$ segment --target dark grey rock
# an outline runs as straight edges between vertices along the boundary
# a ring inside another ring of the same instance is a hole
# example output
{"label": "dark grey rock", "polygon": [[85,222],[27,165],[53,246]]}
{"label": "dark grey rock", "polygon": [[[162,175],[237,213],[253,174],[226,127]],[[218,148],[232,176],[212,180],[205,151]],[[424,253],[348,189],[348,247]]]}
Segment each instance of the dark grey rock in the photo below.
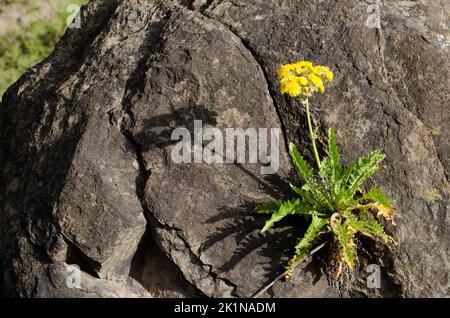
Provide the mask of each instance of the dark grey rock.
{"label": "dark grey rock", "polygon": [[81,270],[79,277],[79,285],[69,280],[73,277],[69,276],[75,271],[69,265],[56,263],[49,266],[49,268],[38,277],[33,297],[44,298],[70,298],[74,297],[79,298],[135,298],[150,297],[149,292],[140,284],[135,280],[130,277],[124,277],[114,280],[108,280],[96,278]]}
{"label": "dark grey rock", "polygon": [[[173,1],[97,1],[92,2],[83,10],[82,29],[69,30],[50,57],[26,73],[4,96],[0,111],[0,213],[1,295],[35,297],[176,297],[207,295],[213,297],[246,297],[279,274],[305,224],[301,221],[285,222],[268,234],[259,234],[265,219],[253,213],[255,205],[272,197],[291,196],[286,183],[297,180],[286,152],[286,140],[294,141],[310,159],[305,117],[298,102],[279,94],[275,70],[283,63],[305,59],[332,67],[336,78],[323,96],[316,96],[312,102],[315,124],[321,128],[320,151],[324,152],[324,131],[333,126],[346,163],[378,147],[387,154],[386,168],[372,180],[382,186],[397,208],[397,225],[391,229],[399,245],[391,250],[364,241],[356,273],[336,283],[323,265],[325,249],[298,271],[291,282],[277,282],[264,296],[287,297],[379,296],[448,296],[449,200],[449,75],[448,4],[444,1],[383,1],[380,29],[367,27],[367,5],[359,1],[275,1],[259,0]],[[277,174],[263,176],[260,164],[175,164],[171,159],[173,129],[184,126],[192,132],[194,119],[203,121],[204,127],[280,128],[280,168]],[[66,288],[67,264],[78,264],[82,271],[82,290]],[[367,289],[367,264],[380,264],[382,271],[382,289]]]}

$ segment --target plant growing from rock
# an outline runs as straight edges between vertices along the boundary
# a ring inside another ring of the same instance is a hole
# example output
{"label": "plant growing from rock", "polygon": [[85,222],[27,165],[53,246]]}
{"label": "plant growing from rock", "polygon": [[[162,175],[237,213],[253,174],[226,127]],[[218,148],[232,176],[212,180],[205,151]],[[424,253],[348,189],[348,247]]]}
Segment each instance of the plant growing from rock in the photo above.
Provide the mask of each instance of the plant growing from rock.
{"label": "plant growing from rock", "polygon": [[297,193],[298,197],[284,201],[275,201],[258,206],[257,212],[271,214],[271,218],[266,223],[262,231],[267,231],[286,216],[291,215],[298,215],[306,218],[309,222],[309,226],[303,237],[299,239],[295,249],[295,253],[286,266],[286,276],[290,277],[293,268],[300,262],[305,259],[314,248],[323,243],[324,238],[331,236],[334,253],[333,257],[337,260],[339,265],[336,275],[338,278],[345,264],[353,270],[357,253],[357,247],[355,241],[356,235],[363,235],[373,239],[380,239],[385,243],[393,242],[392,238],[387,235],[379,219],[383,217],[389,221],[393,221],[394,208],[379,187],[372,187],[365,192],[362,187],[366,180],[381,168],[380,163],[386,156],[379,150],[372,151],[366,156],[347,166],[342,165],[335,135],[333,129],[329,129],[327,156],[321,160],[316,145],[317,133],[313,130],[310,113],[309,100],[316,92],[323,93],[325,89],[324,83],[333,81],[333,74],[329,68],[322,66],[315,66],[310,62],[303,61],[292,64],[283,65],[278,72],[282,94],[287,94],[293,97],[299,98],[306,112],[310,138],[317,168],[313,169],[299,153],[294,144],[289,143],[289,152],[304,182],[303,186],[299,187],[291,184],[292,189]]}

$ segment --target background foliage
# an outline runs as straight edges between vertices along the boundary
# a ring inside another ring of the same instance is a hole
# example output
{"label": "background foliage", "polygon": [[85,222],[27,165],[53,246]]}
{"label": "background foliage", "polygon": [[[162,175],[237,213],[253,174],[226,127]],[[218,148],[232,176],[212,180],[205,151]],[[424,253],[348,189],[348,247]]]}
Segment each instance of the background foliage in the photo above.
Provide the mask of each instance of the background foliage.
{"label": "background foliage", "polygon": [[81,5],[87,3],[87,0],[0,0],[0,100],[7,88],[11,85],[29,68],[38,63],[48,56],[53,50],[56,43],[64,33],[66,29],[66,19],[72,13],[66,12],[67,6],[71,4]]}

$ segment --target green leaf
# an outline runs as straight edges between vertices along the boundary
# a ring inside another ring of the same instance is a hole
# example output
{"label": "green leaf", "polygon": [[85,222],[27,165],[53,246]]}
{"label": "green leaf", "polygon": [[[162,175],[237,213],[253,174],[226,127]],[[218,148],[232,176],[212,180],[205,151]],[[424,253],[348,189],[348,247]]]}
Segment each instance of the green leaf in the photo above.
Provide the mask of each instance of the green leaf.
{"label": "green leaf", "polygon": [[361,158],[347,168],[343,167],[340,162],[341,158],[339,152],[334,131],[330,128],[328,139],[328,156],[322,160],[318,175],[298,152],[294,144],[290,143],[289,150],[294,163],[305,183],[300,187],[291,184],[291,188],[299,195],[296,200],[270,202],[258,207],[259,212],[271,214],[271,218],[265,224],[263,232],[267,231],[286,216],[295,214],[306,216],[311,223],[303,237],[297,242],[294,255],[289,262],[287,269],[291,269],[294,265],[303,260],[317,243],[319,236],[323,233],[332,233],[339,250],[339,259],[340,265],[345,264],[353,269],[355,265],[355,261],[357,250],[355,242],[355,234],[360,233],[373,239],[382,237],[386,243],[395,241],[384,231],[382,224],[377,221],[372,213],[376,211],[378,216],[382,215],[388,220],[392,220],[394,208],[380,188],[372,187],[359,197],[354,193],[361,192],[361,187],[367,179],[380,169],[379,163],[386,157],[381,151],[376,150]]}
{"label": "green leaf", "polygon": [[319,175],[323,178],[327,180],[329,184],[332,177],[333,171],[332,161],[331,161],[330,157],[324,157],[321,163],[321,168],[319,172]]}
{"label": "green leaf", "polygon": [[340,155],[335,136],[334,131],[331,127],[329,130],[328,145],[329,160],[331,169],[330,168],[330,173],[328,179],[333,195],[336,197],[339,193],[341,181],[341,176],[343,168],[340,162]]}
{"label": "green leaf", "polygon": [[354,215],[350,214],[346,216],[346,223],[354,229],[364,235],[372,238],[376,238],[377,236],[382,237],[384,237],[385,232],[383,227],[380,223],[375,220],[367,220],[369,221],[362,220],[358,220]]}
{"label": "green leaf", "polygon": [[358,200],[359,203],[363,202],[367,200],[375,202],[387,208],[392,208],[393,206],[391,203],[387,198],[383,192],[380,187],[374,187],[372,186],[369,190],[368,192],[364,193],[363,194]]}
{"label": "green leaf", "polygon": [[328,192],[320,186],[314,186],[309,184],[305,184],[304,186],[303,184],[302,190],[311,193],[314,198],[318,204],[318,209],[320,209],[320,211],[334,211],[333,202],[332,198]]}
{"label": "green leaf", "polygon": [[[304,159],[298,152],[294,144],[290,142],[289,147],[290,154],[297,168],[305,182],[302,188],[303,191],[299,191],[299,189],[294,187],[293,190],[297,192],[306,201],[313,205],[316,209],[320,211],[325,210],[332,210],[333,208],[332,199],[319,183],[314,176],[314,171]],[[312,194],[305,193],[305,191],[310,193]]]}
{"label": "green leaf", "polygon": [[330,128],[328,134],[329,135],[328,140],[328,149],[329,155],[333,163],[334,169],[335,171],[339,171],[341,169],[340,160],[340,155],[337,144],[334,131],[332,128]]}
{"label": "green leaf", "polygon": [[278,211],[274,212],[271,217],[266,223],[262,231],[264,232],[271,228],[275,223],[280,221],[288,215],[296,214],[305,215],[309,215],[313,211],[313,207],[309,204],[298,199],[294,200],[288,200],[281,203],[279,207]]}
{"label": "green leaf", "polygon": [[261,214],[265,214],[277,212],[279,209],[282,203],[281,201],[274,200],[272,201],[267,203],[261,204],[256,207],[256,212]]}
{"label": "green leaf", "polygon": [[333,185],[337,184],[340,180],[340,176],[342,172],[342,167],[340,163],[340,155],[335,137],[334,130],[330,127],[328,134],[328,156],[324,158],[321,165],[322,169],[320,172],[322,176],[327,178],[330,184]]}
{"label": "green leaf", "polygon": [[383,160],[384,160],[385,156],[380,150],[376,150],[363,157],[358,159],[358,161],[347,168],[343,173],[342,182],[343,180],[343,186],[348,197],[352,197],[356,191],[359,191],[362,184],[372,175],[376,172],[382,168],[377,165]]}
{"label": "green leaf", "polygon": [[290,184],[290,186],[299,196],[302,200],[310,204],[316,208],[318,207],[318,203],[314,198],[312,194],[312,193],[305,191],[302,189],[292,184]]}
{"label": "green leaf", "polygon": [[318,187],[312,186],[310,184],[306,184],[299,188],[292,184],[290,184],[291,188],[298,194],[303,201],[307,202],[314,207],[316,211],[320,213],[324,213],[324,212],[333,210],[333,205],[332,207],[331,199],[324,190]]}
{"label": "green leaf", "polygon": [[340,221],[332,224],[332,230],[339,243],[341,250],[341,261],[345,262],[353,270],[355,263],[354,263],[356,252],[356,246],[353,241],[354,234],[350,231],[347,223],[341,224]]}
{"label": "green leaf", "polygon": [[384,226],[375,220],[359,220],[353,215],[351,214],[346,216],[346,223],[352,228],[356,231],[360,233],[373,239],[377,238],[381,238],[386,244],[391,243],[395,243],[392,237],[385,233]]}
{"label": "green leaf", "polygon": [[288,265],[289,268],[293,266],[304,259],[309,254],[311,250],[314,246],[318,237],[321,233],[322,229],[328,224],[328,219],[324,218],[320,218],[315,212],[312,215],[311,223],[302,239],[301,238],[295,247],[295,254],[289,262]]}
{"label": "green leaf", "polygon": [[306,184],[310,183],[312,178],[314,177],[313,170],[306,161],[298,152],[296,147],[293,143],[289,143],[289,151],[292,158],[299,172]]}

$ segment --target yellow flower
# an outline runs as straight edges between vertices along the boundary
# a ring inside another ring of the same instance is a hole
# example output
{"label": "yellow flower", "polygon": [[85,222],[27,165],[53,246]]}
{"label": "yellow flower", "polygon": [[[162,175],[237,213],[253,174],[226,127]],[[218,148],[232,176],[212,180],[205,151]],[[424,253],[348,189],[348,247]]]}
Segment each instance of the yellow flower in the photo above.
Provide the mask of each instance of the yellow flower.
{"label": "yellow flower", "polygon": [[315,74],[323,79],[325,79],[329,81],[330,83],[333,79],[333,74],[328,67],[322,66],[315,66],[313,70],[314,74]]}
{"label": "yellow flower", "polygon": [[314,86],[319,87],[319,86],[323,86],[323,82],[321,78],[313,73],[310,73],[308,76],[308,80],[314,84]]}
{"label": "yellow flower", "polygon": [[325,92],[325,88],[323,84],[318,86],[317,85],[318,90],[321,94]]}
{"label": "yellow flower", "polygon": [[294,64],[294,65],[298,66],[296,67],[311,69],[313,68],[313,63],[306,61],[300,61]]}
{"label": "yellow flower", "polygon": [[281,92],[282,94],[286,93],[293,97],[297,97],[301,92],[301,86],[299,82],[298,77],[291,76],[291,77],[285,79],[281,84]]}
{"label": "yellow flower", "polygon": [[307,75],[313,68],[313,66],[311,62],[302,61],[293,64],[295,68],[297,75]]}
{"label": "yellow flower", "polygon": [[298,81],[300,85],[304,86],[308,85],[308,81],[306,77],[302,76],[298,78]]}
{"label": "yellow flower", "polygon": [[296,68],[293,64],[285,64],[287,65],[282,65],[280,69],[278,71],[278,78],[282,80],[283,79],[294,75]]}
{"label": "yellow flower", "polygon": [[314,73],[319,76],[323,76],[328,70],[329,72],[329,68],[324,66],[315,66],[313,70]]}
{"label": "yellow flower", "polygon": [[330,82],[333,78],[333,74],[329,68],[321,65],[314,66],[313,63],[306,61],[300,61],[295,63],[282,65],[278,71],[278,77],[280,81],[281,89],[281,94],[288,94],[294,97],[300,96],[301,98],[306,99],[312,96],[315,92],[324,93],[325,91],[324,80]]}

